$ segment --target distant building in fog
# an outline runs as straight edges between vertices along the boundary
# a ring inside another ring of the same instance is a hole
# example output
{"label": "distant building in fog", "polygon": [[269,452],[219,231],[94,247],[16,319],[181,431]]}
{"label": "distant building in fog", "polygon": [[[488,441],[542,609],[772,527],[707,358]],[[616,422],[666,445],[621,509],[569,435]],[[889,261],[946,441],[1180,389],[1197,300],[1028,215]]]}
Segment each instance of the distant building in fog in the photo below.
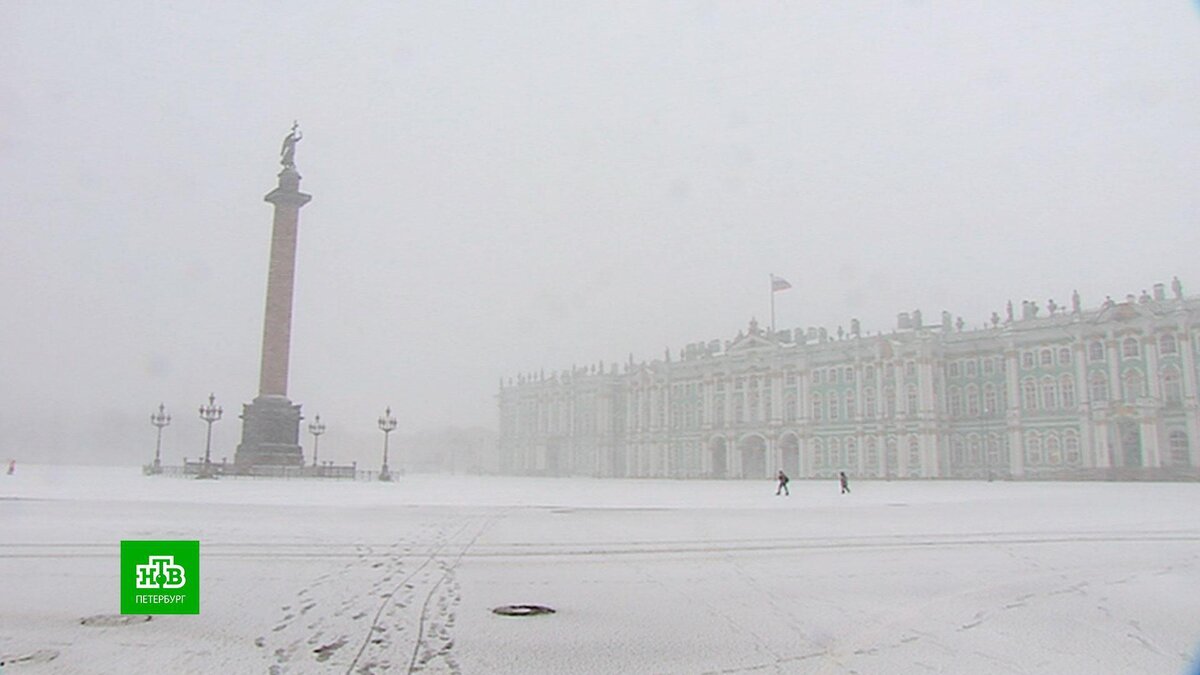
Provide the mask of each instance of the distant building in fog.
{"label": "distant building in fog", "polygon": [[1015,313],[1010,303],[1005,318],[993,313],[989,327],[967,331],[946,312],[935,325],[924,324],[919,312],[900,314],[896,331],[885,335],[861,335],[856,321],[833,337],[823,330],[769,332],[753,322],[732,341],[699,343],[649,363],[601,364],[560,373],[524,375],[501,384],[499,469],[516,474],[694,478],[771,478],[780,467],[794,477],[835,477],[840,470],[852,476],[879,478],[1126,478],[1200,475],[1197,383],[1200,378],[1200,298],[1184,298],[1177,280],[1170,299],[1163,288],[1083,311],[1076,294],[1069,308],[1025,302]]}

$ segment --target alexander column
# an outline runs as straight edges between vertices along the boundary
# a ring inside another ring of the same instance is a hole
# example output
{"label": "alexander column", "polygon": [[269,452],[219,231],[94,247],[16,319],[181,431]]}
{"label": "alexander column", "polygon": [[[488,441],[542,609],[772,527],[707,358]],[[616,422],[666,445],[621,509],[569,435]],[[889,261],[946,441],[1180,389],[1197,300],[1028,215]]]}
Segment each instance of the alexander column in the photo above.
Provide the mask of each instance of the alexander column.
{"label": "alexander column", "polygon": [[291,326],[299,209],[311,200],[311,196],[299,191],[300,178],[294,163],[295,147],[303,136],[295,123],[281,147],[281,163],[284,168],[278,175],[278,186],[263,198],[275,206],[264,322],[259,390],[258,396],[249,404],[244,404],[241,417],[243,421],[242,438],[235,455],[235,462],[240,470],[256,465],[281,466],[303,466],[302,452],[299,442],[301,406],[290,401],[287,396]]}

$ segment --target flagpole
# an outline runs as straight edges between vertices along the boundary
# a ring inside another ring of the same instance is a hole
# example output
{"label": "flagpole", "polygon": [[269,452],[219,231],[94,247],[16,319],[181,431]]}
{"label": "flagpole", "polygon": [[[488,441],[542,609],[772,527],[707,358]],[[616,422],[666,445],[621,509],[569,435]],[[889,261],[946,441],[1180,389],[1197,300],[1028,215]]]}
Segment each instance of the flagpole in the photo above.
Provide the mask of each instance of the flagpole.
{"label": "flagpole", "polygon": [[774,298],[775,294],[774,281],[774,277],[773,273],[769,275],[770,277],[769,284],[770,292],[771,314],[771,322],[770,326],[772,335],[775,331],[775,307]]}

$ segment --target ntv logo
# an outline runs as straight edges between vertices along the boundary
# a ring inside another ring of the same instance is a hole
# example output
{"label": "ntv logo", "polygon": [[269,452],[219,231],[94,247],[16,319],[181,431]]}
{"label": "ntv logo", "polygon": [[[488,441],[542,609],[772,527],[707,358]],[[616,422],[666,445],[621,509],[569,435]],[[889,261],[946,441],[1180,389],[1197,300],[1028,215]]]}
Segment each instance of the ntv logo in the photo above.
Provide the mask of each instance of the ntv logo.
{"label": "ntv logo", "polygon": [[121,614],[198,614],[200,597],[199,541],[152,541],[122,540],[120,557]]}
{"label": "ntv logo", "polygon": [[175,589],[182,588],[186,582],[185,571],[182,566],[175,564],[173,556],[150,556],[146,565],[135,565],[136,573],[136,589]]}

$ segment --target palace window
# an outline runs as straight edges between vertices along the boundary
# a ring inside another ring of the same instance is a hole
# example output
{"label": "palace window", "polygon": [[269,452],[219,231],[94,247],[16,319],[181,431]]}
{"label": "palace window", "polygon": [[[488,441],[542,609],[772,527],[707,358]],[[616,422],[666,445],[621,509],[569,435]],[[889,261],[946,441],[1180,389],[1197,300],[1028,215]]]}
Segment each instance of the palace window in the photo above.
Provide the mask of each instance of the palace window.
{"label": "palace window", "polygon": [[845,465],[853,472],[857,472],[858,461],[857,442],[852,438],[847,438],[845,442]]}
{"label": "palace window", "polygon": [[1074,378],[1069,375],[1064,375],[1061,379],[1060,383],[1061,399],[1062,407],[1066,409],[1073,409],[1075,406],[1075,399]]}
{"label": "palace window", "polygon": [[1096,373],[1091,377],[1090,384],[1090,399],[1093,401],[1107,401],[1109,398],[1109,391],[1107,379],[1103,373]]}
{"label": "palace window", "polygon": [[1137,339],[1132,337],[1129,337],[1124,340],[1122,344],[1122,353],[1123,357],[1135,358],[1139,356],[1139,345]]}
{"label": "palace window", "polygon": [[914,385],[909,385],[907,389],[906,404],[906,410],[907,414],[912,415],[916,414],[918,410],[918,401],[917,390]]}
{"label": "palace window", "polygon": [[852,367],[847,367],[844,371],[844,377],[846,382],[850,383],[854,382],[855,376],[854,371]]}
{"label": "palace window", "polygon": [[1040,436],[1035,432],[1029,432],[1026,437],[1026,461],[1028,464],[1039,465],[1042,463],[1042,442]]}
{"label": "palace window", "polygon": [[823,402],[822,396],[820,394],[814,393],[812,397],[812,418],[814,422],[819,422],[822,420]]}
{"label": "palace window", "polygon": [[1040,355],[1040,365],[1045,366],[1049,366],[1053,365],[1053,352],[1049,349],[1042,349]]}
{"label": "palace window", "polygon": [[1022,408],[1029,410],[1037,410],[1037,384],[1031,377],[1022,382]]}
{"label": "palace window", "polygon": [[1088,351],[1088,355],[1089,361],[1104,361],[1105,357],[1105,351],[1103,343],[1100,341],[1094,341],[1089,344]]}
{"label": "palace window", "polygon": [[908,361],[905,365],[905,377],[910,379],[916,377],[916,364],[912,361]]}
{"label": "palace window", "polygon": [[1160,338],[1159,342],[1160,352],[1165,355],[1168,354],[1177,354],[1177,343],[1173,334],[1163,334]]}
{"label": "palace window", "polygon": [[994,360],[991,358],[985,358],[983,361],[983,371],[985,375],[989,375],[993,374],[995,369],[994,364]]}
{"label": "palace window", "polygon": [[883,399],[884,416],[890,418],[895,416],[896,412],[895,390],[891,387],[887,387],[884,391],[884,401]]}
{"label": "palace window", "polygon": [[1078,436],[1072,431],[1068,431],[1065,435],[1064,440],[1065,455],[1064,459],[1067,464],[1073,466],[1078,466],[1080,463],[1080,452]]}
{"label": "palace window", "polygon": [[966,375],[969,377],[975,377],[977,374],[977,363],[975,359],[971,359],[966,362]]}
{"label": "palace window", "polygon": [[1126,403],[1134,403],[1138,397],[1145,395],[1144,388],[1144,379],[1139,371],[1135,370],[1128,370],[1123,377],[1123,398]]}
{"label": "palace window", "polygon": [[977,387],[973,384],[966,387],[966,402],[967,414],[972,417],[975,417],[979,415],[979,399]]}
{"label": "palace window", "polygon": [[1061,347],[1058,351],[1058,365],[1069,365],[1071,361],[1071,351],[1069,347]]}
{"label": "palace window", "polygon": [[1043,380],[1042,387],[1042,405],[1045,410],[1058,409],[1058,394],[1056,382],[1051,378],[1048,377]]}
{"label": "palace window", "polygon": [[796,418],[796,412],[797,398],[794,393],[788,393],[785,397],[784,422],[794,422]]}
{"label": "palace window", "polygon": [[994,416],[998,413],[998,403],[995,386],[988,382],[984,387],[984,414],[989,417]]}
{"label": "palace window", "polygon": [[846,418],[853,421],[857,415],[855,391],[850,390],[846,392],[845,396]]}
{"label": "palace window", "polygon": [[1182,403],[1182,390],[1179,372],[1174,367],[1166,369],[1163,373],[1162,379],[1164,394],[1164,398],[1168,406],[1177,407]]}
{"label": "palace window", "polygon": [[1062,465],[1062,453],[1059,439],[1057,435],[1052,434],[1047,437],[1045,447],[1045,459],[1047,464],[1052,465]]}
{"label": "palace window", "polygon": [[840,400],[835,392],[830,392],[828,400],[828,416],[831,421],[840,419]]}
{"label": "palace window", "polygon": [[1182,431],[1172,431],[1169,436],[1169,453],[1171,465],[1177,467],[1186,467],[1191,466],[1189,442],[1187,434]]}
{"label": "palace window", "polygon": [[864,388],[864,414],[866,418],[870,419],[876,416],[875,390],[870,387]]}
{"label": "palace window", "polygon": [[960,371],[958,362],[951,362],[948,367],[948,375],[951,377],[958,377]]}
{"label": "palace window", "polygon": [[822,382],[822,371],[818,369],[814,369],[811,373],[811,378],[812,384],[816,385],[820,385]]}
{"label": "palace window", "polygon": [[865,370],[865,376],[868,381],[873,381],[875,377],[875,370],[874,366],[868,365]]}
{"label": "palace window", "polygon": [[962,399],[961,390],[956,386],[949,388],[948,406],[949,404],[949,415],[952,417],[960,417],[962,414]]}
{"label": "palace window", "polygon": [[1030,369],[1034,368],[1034,353],[1026,351],[1022,355],[1022,368],[1026,369]]}
{"label": "palace window", "polygon": [[982,463],[981,452],[981,444],[979,436],[975,434],[971,434],[968,439],[968,453],[967,457],[968,461],[971,465],[978,465]]}

